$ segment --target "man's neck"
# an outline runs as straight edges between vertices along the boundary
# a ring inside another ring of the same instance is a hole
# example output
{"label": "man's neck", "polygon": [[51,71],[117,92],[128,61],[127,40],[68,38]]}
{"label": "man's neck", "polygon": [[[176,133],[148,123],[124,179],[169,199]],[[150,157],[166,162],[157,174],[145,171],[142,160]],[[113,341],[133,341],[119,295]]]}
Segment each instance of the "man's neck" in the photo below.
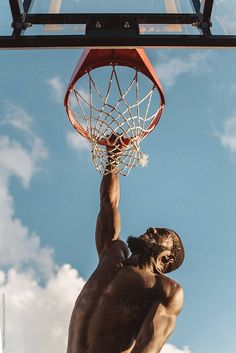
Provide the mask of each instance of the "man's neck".
{"label": "man's neck", "polygon": [[127,265],[135,267],[146,271],[155,274],[163,274],[163,271],[160,265],[159,267],[158,265],[152,257],[147,259],[148,258],[143,258],[139,255],[137,254],[133,254],[127,259],[126,263]]}

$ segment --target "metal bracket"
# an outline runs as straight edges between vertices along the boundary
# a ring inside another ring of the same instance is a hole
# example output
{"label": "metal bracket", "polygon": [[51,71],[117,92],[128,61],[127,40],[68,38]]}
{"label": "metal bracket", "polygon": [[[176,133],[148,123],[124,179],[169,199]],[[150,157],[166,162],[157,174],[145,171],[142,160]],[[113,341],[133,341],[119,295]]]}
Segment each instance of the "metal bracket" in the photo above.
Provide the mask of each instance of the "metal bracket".
{"label": "metal bracket", "polygon": [[139,33],[139,29],[138,20],[135,18],[128,18],[123,15],[115,15],[113,16],[101,16],[91,17],[88,21],[86,25],[86,35],[96,35],[94,36],[101,34],[104,36],[104,34],[109,34],[109,36],[113,36],[117,33],[119,35],[123,34],[124,35],[138,35]]}
{"label": "metal bracket", "polygon": [[26,17],[27,15],[24,11],[19,18],[15,18],[17,19],[13,22],[12,23],[11,27],[15,29],[13,30],[26,30],[31,27],[32,27],[32,24],[28,22],[26,22]]}
{"label": "metal bracket", "polygon": [[209,37],[211,34],[210,28],[212,27],[212,22],[210,21],[204,21],[202,20],[202,16],[199,16],[199,21],[197,21],[193,23],[192,24],[193,27],[195,27],[202,32],[202,34],[206,36],[207,37]]}
{"label": "metal bracket", "polygon": [[193,23],[192,22],[192,26],[197,28],[201,30],[201,29],[203,30],[210,29],[212,26],[212,22],[206,22],[208,21],[202,22],[198,21]]}

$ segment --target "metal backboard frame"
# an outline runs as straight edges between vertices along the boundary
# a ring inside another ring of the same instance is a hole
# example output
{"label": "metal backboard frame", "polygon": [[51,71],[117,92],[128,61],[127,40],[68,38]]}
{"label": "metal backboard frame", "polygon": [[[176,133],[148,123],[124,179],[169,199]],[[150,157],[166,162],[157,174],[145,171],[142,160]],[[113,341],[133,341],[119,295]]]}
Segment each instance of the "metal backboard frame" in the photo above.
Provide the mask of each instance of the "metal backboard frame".
{"label": "metal backboard frame", "polygon": [[[32,13],[31,10],[34,0],[9,0],[9,5],[12,17],[12,23],[8,25],[12,27],[12,34],[2,36],[0,32],[0,49],[24,49],[47,48],[109,48],[170,47],[199,47],[203,48],[216,47],[236,47],[236,35],[230,34],[212,34],[212,12],[214,4],[214,0],[189,0],[192,7],[192,13],[118,13],[60,13],[58,10],[53,13]],[[168,33],[141,33],[141,26],[147,26],[149,25],[171,25],[175,26],[180,25],[186,25],[194,27],[198,34]],[[30,29],[40,26],[49,27],[56,27],[62,25],[69,25],[84,26],[84,33],[68,34],[57,34],[46,31],[42,34],[30,34]]]}

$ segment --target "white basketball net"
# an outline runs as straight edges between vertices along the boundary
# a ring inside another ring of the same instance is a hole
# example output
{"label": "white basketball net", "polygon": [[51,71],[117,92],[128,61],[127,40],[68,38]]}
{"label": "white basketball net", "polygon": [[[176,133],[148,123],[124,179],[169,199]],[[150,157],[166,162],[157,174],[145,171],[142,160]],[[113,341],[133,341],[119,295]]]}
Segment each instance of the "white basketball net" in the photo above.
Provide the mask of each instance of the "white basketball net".
{"label": "white basketball net", "polygon": [[[92,145],[92,157],[95,167],[102,175],[112,173],[124,175],[128,175],[131,169],[139,164],[145,167],[148,161],[148,157],[141,152],[139,144],[142,140],[154,127],[149,127],[154,118],[161,113],[163,106],[159,106],[159,94],[157,89],[153,82],[137,70],[129,68],[132,71],[131,82],[123,88],[118,78],[118,71],[119,66],[111,65],[108,82],[108,88],[103,92],[97,87],[93,76],[95,71],[99,69],[89,71],[82,77],[87,76],[88,89],[81,88],[76,83],[72,90],[74,94],[70,93],[70,103],[69,108],[74,120],[80,123],[87,132],[90,141]],[[145,77],[145,81],[149,83],[145,93],[140,94],[139,86],[140,76]],[[101,140],[109,141],[109,153],[104,145],[100,144]],[[155,107],[158,106],[158,109],[151,109],[151,103],[155,95],[158,99],[154,103]],[[128,139],[130,144],[125,145],[121,142]],[[122,75],[121,83],[125,76]],[[114,95],[114,86],[116,93]]]}

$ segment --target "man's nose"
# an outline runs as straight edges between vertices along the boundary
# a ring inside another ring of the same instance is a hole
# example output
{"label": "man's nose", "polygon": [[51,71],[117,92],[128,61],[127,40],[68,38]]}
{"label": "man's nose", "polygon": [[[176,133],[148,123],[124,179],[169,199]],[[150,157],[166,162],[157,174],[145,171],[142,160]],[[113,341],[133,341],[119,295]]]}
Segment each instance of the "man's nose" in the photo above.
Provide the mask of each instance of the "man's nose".
{"label": "man's nose", "polygon": [[157,232],[156,228],[151,227],[147,229],[147,233],[150,234],[155,235]]}

